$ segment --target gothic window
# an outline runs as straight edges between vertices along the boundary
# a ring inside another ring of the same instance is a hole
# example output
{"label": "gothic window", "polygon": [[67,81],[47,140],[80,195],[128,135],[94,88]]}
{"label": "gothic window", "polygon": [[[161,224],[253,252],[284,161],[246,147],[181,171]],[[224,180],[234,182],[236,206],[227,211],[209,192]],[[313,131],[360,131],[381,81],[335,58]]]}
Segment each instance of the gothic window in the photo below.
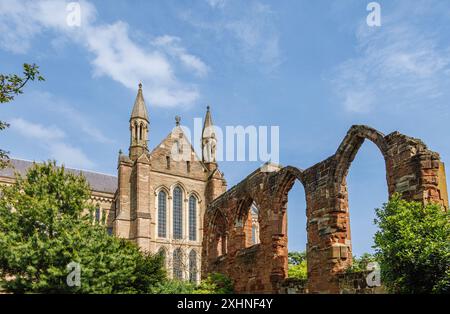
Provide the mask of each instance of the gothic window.
{"label": "gothic window", "polygon": [[195,196],[191,196],[189,199],[189,240],[194,241],[198,240],[197,239],[197,200]]}
{"label": "gothic window", "polygon": [[251,213],[250,211],[251,216],[252,234],[251,241],[252,245],[260,243],[259,224],[259,209],[253,201],[251,208]]}
{"label": "gothic window", "polygon": [[197,255],[195,250],[191,250],[190,254],[189,255],[189,281],[194,283],[197,282]]}
{"label": "gothic window", "polygon": [[182,226],[183,222],[182,207],[182,192],[181,188],[177,187],[176,186],[173,192],[173,233],[174,239],[182,239],[183,234],[183,230]]}
{"label": "gothic window", "polygon": [[158,193],[158,237],[164,238],[167,236],[166,231],[166,213],[167,215],[166,206],[166,194],[163,190]]}
{"label": "gothic window", "polygon": [[180,248],[177,248],[173,253],[173,279],[181,280],[183,279],[182,262],[182,252]]}
{"label": "gothic window", "polygon": [[135,137],[136,142],[138,139],[138,126],[136,122],[134,125]]}
{"label": "gothic window", "polygon": [[143,128],[142,124],[140,124],[139,131],[139,139],[142,140],[143,134]]}
{"label": "gothic window", "polygon": [[163,261],[164,266],[166,263],[166,251],[164,247],[161,247],[158,252],[158,253],[161,257],[162,255]]}
{"label": "gothic window", "polygon": [[100,222],[100,218],[101,214],[100,207],[101,206],[97,205],[95,211],[95,220],[97,223]]}

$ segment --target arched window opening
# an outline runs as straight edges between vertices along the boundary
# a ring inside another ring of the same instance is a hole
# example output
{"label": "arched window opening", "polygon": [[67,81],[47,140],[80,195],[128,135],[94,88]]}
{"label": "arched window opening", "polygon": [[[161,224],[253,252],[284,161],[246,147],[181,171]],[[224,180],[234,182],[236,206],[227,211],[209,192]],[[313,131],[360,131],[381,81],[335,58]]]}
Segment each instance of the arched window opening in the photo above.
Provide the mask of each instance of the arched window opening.
{"label": "arched window opening", "polygon": [[190,254],[189,255],[189,281],[195,283],[197,282],[197,276],[198,278],[197,272],[198,274],[197,267],[197,254],[195,250],[191,250]]}
{"label": "arched window opening", "polygon": [[176,187],[173,191],[173,235],[174,239],[182,239],[183,235],[183,229],[182,224],[183,226],[182,201],[182,191],[180,187]]}
{"label": "arched window opening", "polygon": [[246,203],[251,205],[242,205],[243,210],[239,219],[238,225],[242,225],[242,230],[244,238],[245,243],[245,247],[249,247],[260,243],[260,237],[259,214],[259,207],[254,201],[250,201]]}
{"label": "arched window opening", "polygon": [[198,240],[197,239],[197,198],[194,196],[190,196],[189,201],[189,240],[194,241]]}
{"label": "arched window opening", "polygon": [[143,138],[143,126],[144,125],[140,124],[139,131],[139,140],[142,140]]}
{"label": "arched window opening", "polygon": [[259,226],[259,210],[255,203],[253,203],[251,207],[252,230],[252,245],[254,245],[260,243]]}
{"label": "arched window opening", "polygon": [[101,216],[101,212],[100,205],[97,205],[95,209],[95,222],[98,223],[100,222]]}
{"label": "arched window opening", "polygon": [[167,232],[166,228],[167,222],[167,207],[166,202],[167,196],[165,192],[161,190],[158,194],[158,237],[165,238],[167,237]]}
{"label": "arched window opening", "polygon": [[302,183],[297,180],[295,180],[292,187],[286,194],[286,210],[283,233],[288,235],[288,277],[302,279],[307,279],[307,262],[306,258],[307,246],[307,224],[305,191]]}
{"label": "arched window opening", "polygon": [[354,160],[351,164],[347,176],[343,180],[344,185],[347,184],[349,221],[348,226],[348,239],[351,240],[351,247],[352,255],[356,257],[360,257],[366,253],[373,254],[374,235],[377,231],[377,227],[374,223],[375,215],[375,210],[388,200],[388,191],[386,177],[386,170],[385,161],[379,149],[373,142],[366,139],[356,154]]}
{"label": "arched window opening", "polygon": [[163,265],[166,265],[166,261],[167,257],[166,249],[163,247],[161,247],[158,252],[158,253],[163,259]]}
{"label": "arched window opening", "polygon": [[183,276],[182,259],[182,252],[180,248],[177,248],[173,253],[173,279],[179,280],[183,280]]}
{"label": "arched window opening", "polygon": [[228,242],[227,224],[225,218],[222,213],[218,212],[214,220],[212,231],[212,247],[211,249],[214,254],[215,252],[215,257],[218,257],[227,254],[227,240]]}
{"label": "arched window opening", "polygon": [[135,141],[139,140],[138,139],[138,126],[136,122],[134,126],[135,136]]}

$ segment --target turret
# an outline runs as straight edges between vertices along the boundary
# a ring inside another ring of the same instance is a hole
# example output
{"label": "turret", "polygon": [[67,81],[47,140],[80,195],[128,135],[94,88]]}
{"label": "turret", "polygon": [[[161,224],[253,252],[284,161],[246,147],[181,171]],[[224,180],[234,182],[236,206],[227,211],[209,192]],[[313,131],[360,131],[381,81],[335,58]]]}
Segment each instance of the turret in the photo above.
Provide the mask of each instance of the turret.
{"label": "turret", "polygon": [[209,171],[214,171],[217,167],[216,156],[217,144],[217,140],[211,116],[210,108],[208,105],[204,124],[202,132],[202,160],[204,164],[205,164]]}
{"label": "turret", "polygon": [[143,95],[142,89],[142,85],[140,82],[138,91],[131,115],[130,120],[130,139],[129,156],[133,161],[140,157],[143,153],[148,152],[148,134],[149,120],[146,106]]}

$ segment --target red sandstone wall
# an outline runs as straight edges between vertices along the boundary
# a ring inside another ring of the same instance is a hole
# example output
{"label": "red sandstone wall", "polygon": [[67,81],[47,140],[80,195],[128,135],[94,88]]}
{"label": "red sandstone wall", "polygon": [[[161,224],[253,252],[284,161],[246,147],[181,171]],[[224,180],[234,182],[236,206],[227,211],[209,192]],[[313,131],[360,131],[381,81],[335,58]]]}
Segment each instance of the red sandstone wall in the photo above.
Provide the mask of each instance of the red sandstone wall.
{"label": "red sandstone wall", "polygon": [[[303,171],[293,167],[286,167],[273,172],[255,171],[240,183],[210,203],[204,218],[204,226],[202,270],[203,277],[210,272],[219,272],[227,274],[234,280],[236,293],[278,293],[281,284],[287,276],[287,210],[286,205],[289,191],[296,179],[300,180],[305,188],[307,208],[307,229],[308,289],[310,293],[340,293],[338,275],[352,263],[348,200],[346,178],[350,165],[364,140],[369,139],[377,145],[386,162],[386,174],[389,196],[398,191],[405,199],[426,202],[436,202],[448,209],[447,190],[445,184],[445,174],[438,154],[429,150],[422,141],[395,132],[385,136],[381,133],[367,126],[352,126],[334,155],[323,161]],[[253,201],[259,206],[260,244],[249,247],[246,239],[251,238],[251,228],[245,228],[248,212]],[[217,255],[218,238],[227,248]]]}

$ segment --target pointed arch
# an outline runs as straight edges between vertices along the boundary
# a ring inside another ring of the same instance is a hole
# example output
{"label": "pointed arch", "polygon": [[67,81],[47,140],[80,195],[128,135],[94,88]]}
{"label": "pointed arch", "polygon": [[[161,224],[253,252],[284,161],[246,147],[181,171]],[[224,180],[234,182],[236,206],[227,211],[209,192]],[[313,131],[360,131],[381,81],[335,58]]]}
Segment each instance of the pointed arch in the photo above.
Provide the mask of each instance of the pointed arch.
{"label": "pointed arch", "polygon": [[197,231],[198,225],[197,227],[198,207],[198,201],[197,197],[193,194],[191,194],[189,198],[189,203],[188,201],[189,207],[189,214],[188,212],[189,218],[189,240],[192,241],[197,241]]}
{"label": "pointed arch", "polygon": [[157,234],[159,238],[167,238],[167,221],[168,223],[167,215],[168,193],[167,195],[166,189],[161,188],[157,194]]}
{"label": "pointed arch", "polygon": [[158,253],[161,257],[162,256],[163,260],[163,264],[166,268],[167,266],[167,248],[166,248],[163,246],[161,246],[158,251]]}
{"label": "pointed arch", "polygon": [[173,267],[173,279],[179,280],[183,280],[183,253],[181,248],[176,248],[173,252],[173,257],[172,261]]}
{"label": "pointed arch", "polygon": [[189,254],[189,281],[195,283],[198,281],[198,268],[197,255],[198,255],[195,249],[192,249]]}
{"label": "pointed arch", "polygon": [[183,237],[183,196],[184,194],[182,188],[178,185],[176,185],[173,190],[172,193],[172,206],[173,228],[173,238],[176,239],[182,239]]}
{"label": "pointed arch", "polygon": [[[388,145],[384,134],[371,127],[363,125],[353,125],[349,130],[337,150],[335,155],[336,163],[337,163],[335,176],[337,184],[342,184],[347,176],[350,166],[361,146],[366,139],[372,141],[379,149],[385,161],[386,169],[391,161],[388,150]],[[388,187],[390,186],[389,177],[387,177],[388,183]]]}

